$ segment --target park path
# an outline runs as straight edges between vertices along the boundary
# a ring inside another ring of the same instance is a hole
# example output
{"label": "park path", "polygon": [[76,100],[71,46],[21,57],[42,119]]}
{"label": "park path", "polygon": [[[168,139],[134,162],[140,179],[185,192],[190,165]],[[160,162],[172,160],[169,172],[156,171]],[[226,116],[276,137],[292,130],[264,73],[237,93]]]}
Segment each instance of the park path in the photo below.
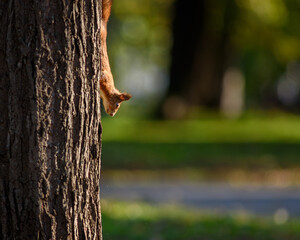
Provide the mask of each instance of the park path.
{"label": "park path", "polygon": [[167,204],[169,203],[195,207],[201,209],[227,213],[238,211],[242,211],[259,215],[273,215],[279,212],[286,214],[290,217],[300,217],[300,187],[296,186],[282,187],[275,187],[271,185],[261,185],[245,184],[237,185],[219,182],[208,183],[200,182],[158,182],[128,181],[117,182],[111,181],[105,181],[101,186],[101,197],[104,199],[111,199],[121,201],[143,201],[151,203],[160,203]]}

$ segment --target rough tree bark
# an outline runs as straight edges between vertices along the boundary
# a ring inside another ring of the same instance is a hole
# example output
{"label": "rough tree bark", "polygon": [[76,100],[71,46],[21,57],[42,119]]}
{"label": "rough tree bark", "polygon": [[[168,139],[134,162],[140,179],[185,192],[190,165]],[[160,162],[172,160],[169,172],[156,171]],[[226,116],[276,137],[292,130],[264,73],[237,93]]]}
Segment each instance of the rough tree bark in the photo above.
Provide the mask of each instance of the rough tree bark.
{"label": "rough tree bark", "polygon": [[102,129],[101,124],[99,87],[100,71],[100,52],[101,0],[6,0],[0,2],[0,137],[0,239],[101,239],[101,220],[99,187],[100,173],[101,138]]}

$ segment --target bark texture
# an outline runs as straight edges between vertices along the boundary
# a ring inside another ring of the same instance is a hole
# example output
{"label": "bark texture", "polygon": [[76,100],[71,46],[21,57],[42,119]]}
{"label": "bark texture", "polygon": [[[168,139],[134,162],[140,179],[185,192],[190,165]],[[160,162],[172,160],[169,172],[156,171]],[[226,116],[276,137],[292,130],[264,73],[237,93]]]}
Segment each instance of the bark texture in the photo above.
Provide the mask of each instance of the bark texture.
{"label": "bark texture", "polygon": [[102,130],[101,125],[99,79],[100,81],[100,52],[101,0],[9,0],[0,2],[0,115],[0,239],[102,239],[101,231],[100,191],[99,187],[100,175],[101,137]]}

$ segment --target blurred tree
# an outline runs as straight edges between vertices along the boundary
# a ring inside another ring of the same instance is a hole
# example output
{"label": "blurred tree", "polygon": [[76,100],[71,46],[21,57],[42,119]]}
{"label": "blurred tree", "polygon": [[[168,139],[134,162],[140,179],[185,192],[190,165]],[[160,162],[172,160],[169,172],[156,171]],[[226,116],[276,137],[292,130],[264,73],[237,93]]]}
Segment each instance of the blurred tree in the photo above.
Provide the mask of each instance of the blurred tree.
{"label": "blurred tree", "polygon": [[219,107],[222,87],[222,78],[227,65],[230,58],[234,55],[230,36],[236,16],[237,7],[234,0],[221,1],[201,0],[192,0],[188,1],[182,0],[175,1],[175,17],[173,25],[173,43],[171,69],[170,72],[170,85],[167,98],[177,96],[177,102],[170,101],[166,101],[165,111],[172,108],[172,112],[176,112],[176,106],[181,106],[179,98],[187,105],[204,106],[215,108]]}
{"label": "blurred tree", "polygon": [[168,117],[180,117],[187,112],[186,106],[202,106],[214,108],[218,108],[220,104],[220,99],[224,82],[224,72],[232,65],[238,68],[246,80],[246,102],[248,106],[277,106],[280,101],[291,105],[299,106],[300,98],[300,83],[295,75],[299,70],[297,63],[300,57],[300,31],[297,27],[300,20],[300,2],[296,0],[267,0],[263,2],[256,0],[229,0],[223,1],[211,0],[191,1],[176,0],[175,5],[175,17],[173,27],[173,34],[174,40],[170,76],[171,80],[167,99],[164,106],[164,111]]}
{"label": "blurred tree", "polygon": [[[236,0],[239,9],[238,16],[238,21],[233,35],[232,36],[232,41],[239,53],[240,65],[246,78],[246,83],[247,105],[253,107],[283,107],[283,104],[290,104],[290,109],[294,107],[299,108],[300,97],[299,93],[300,81],[295,79],[295,73],[291,78],[290,69],[290,65],[294,66],[300,59],[300,30],[299,26],[300,18],[300,2],[297,0],[267,0],[263,1],[255,0]],[[288,100],[286,103],[280,99],[282,94],[288,96]],[[293,102],[291,100],[293,94]]]}

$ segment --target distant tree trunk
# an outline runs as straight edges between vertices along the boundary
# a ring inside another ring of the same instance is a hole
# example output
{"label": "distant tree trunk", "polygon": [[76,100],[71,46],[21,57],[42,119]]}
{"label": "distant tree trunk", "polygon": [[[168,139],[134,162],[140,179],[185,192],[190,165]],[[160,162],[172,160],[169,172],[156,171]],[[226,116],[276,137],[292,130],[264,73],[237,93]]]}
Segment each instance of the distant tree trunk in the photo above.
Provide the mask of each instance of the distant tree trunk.
{"label": "distant tree trunk", "polygon": [[24,1],[6,0],[0,2],[0,109],[1,113],[0,132],[0,239],[102,239],[99,187],[100,173],[101,138],[102,129],[101,124],[99,87],[100,71],[100,38],[101,0],[43,0],[39,1],[31,0]]}
{"label": "distant tree trunk", "polygon": [[[189,106],[193,105],[198,106],[200,105],[215,108],[219,107],[222,85],[222,79],[226,66],[230,51],[230,32],[232,28],[232,22],[234,18],[236,9],[234,1],[230,0],[226,1],[210,0],[177,0],[175,3],[175,17],[173,25],[173,36],[174,40],[172,52],[172,59],[170,73],[170,79],[171,79],[168,96],[176,96],[180,98]],[[178,102],[177,104],[170,104],[167,109],[175,105],[180,106]]]}

